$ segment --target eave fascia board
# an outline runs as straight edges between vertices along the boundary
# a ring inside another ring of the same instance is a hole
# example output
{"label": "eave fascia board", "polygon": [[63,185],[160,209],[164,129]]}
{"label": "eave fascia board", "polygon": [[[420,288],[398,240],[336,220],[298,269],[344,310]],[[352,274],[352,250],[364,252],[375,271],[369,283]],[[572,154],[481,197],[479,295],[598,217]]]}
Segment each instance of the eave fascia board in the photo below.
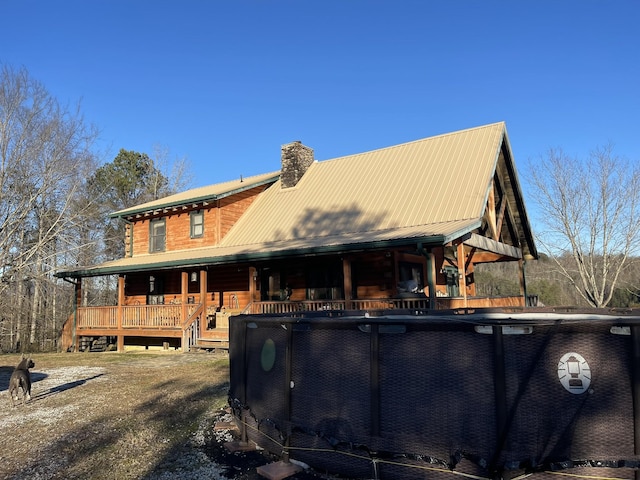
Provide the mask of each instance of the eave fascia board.
{"label": "eave fascia board", "polygon": [[138,266],[133,265],[126,267],[119,266],[58,272],[53,275],[59,278],[71,278],[90,277],[181,268],[187,268],[222,265],[270,260],[293,257],[305,257],[336,253],[350,253],[367,250],[377,250],[411,244],[420,244],[424,247],[437,246],[442,245],[446,240],[446,236],[438,235],[437,236],[417,237],[340,245],[313,247],[305,247],[283,250],[263,250],[256,252],[240,253],[220,256],[200,257],[184,260],[159,262],[146,264]]}
{"label": "eave fascia board", "polygon": [[513,192],[516,199],[516,205],[520,218],[520,222],[524,231],[524,235],[529,241],[529,248],[531,256],[535,259],[539,258],[532,229],[529,220],[524,200],[523,192],[520,183],[517,171],[515,167],[515,162],[505,125],[503,142],[508,153],[508,161],[506,161],[506,167],[509,171],[509,175],[513,186]]}
{"label": "eave fascia board", "polygon": [[479,218],[474,222],[464,228],[450,234],[442,236],[443,240],[443,245],[449,244],[454,241],[463,239],[468,237],[473,234],[472,232],[482,226],[482,218]]}
{"label": "eave fascia board", "polygon": [[485,214],[490,193],[490,192],[493,187],[493,180],[496,176],[497,168],[501,152],[506,141],[507,149],[507,154],[510,155],[510,150],[508,150],[508,143],[506,130],[506,126],[504,122],[500,122],[502,125],[502,131],[500,135],[500,140],[498,144],[492,161],[493,165],[491,171],[491,176],[487,179],[487,183],[485,192],[484,197],[484,201],[481,208],[481,212],[478,213],[481,217]]}

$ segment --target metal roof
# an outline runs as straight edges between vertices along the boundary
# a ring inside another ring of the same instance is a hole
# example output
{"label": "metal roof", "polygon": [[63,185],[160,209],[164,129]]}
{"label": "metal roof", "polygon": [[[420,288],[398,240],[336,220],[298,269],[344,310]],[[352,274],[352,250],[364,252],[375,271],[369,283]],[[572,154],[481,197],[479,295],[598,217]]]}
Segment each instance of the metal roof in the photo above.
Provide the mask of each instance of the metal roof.
{"label": "metal roof", "polygon": [[151,212],[165,208],[179,206],[199,202],[216,200],[249,189],[276,181],[280,177],[280,172],[269,173],[238,179],[216,184],[192,189],[118,211],[110,214],[110,217],[126,217],[146,212]]}
{"label": "metal roof", "polygon": [[[481,226],[489,192],[502,147],[507,151],[506,160],[515,172],[504,121],[484,126],[437,136],[354,155],[313,163],[294,187],[282,188],[278,178],[279,172],[244,179],[244,186],[254,186],[260,182],[276,182],[260,194],[217,246],[182,251],[140,255],[62,274],[68,276],[96,275],[192,265],[208,265],[295,255],[376,247],[383,248],[402,243],[444,244],[471,232]],[[113,216],[124,216],[232,192],[242,187],[239,180],[193,190],[118,212]],[[523,205],[518,205],[525,238],[522,248],[535,254],[535,248]],[[510,182],[516,190],[520,188],[516,178]]]}
{"label": "metal roof", "polygon": [[295,187],[282,189],[279,181],[261,194],[221,242],[221,246],[246,245],[258,243],[354,234],[373,234],[379,231],[422,227],[431,230],[429,226],[482,218],[489,188],[493,176],[503,137],[507,133],[503,122],[438,136],[381,149],[312,164]]}
{"label": "metal roof", "polygon": [[207,247],[177,251],[140,255],[118,259],[95,266],[59,273],[58,276],[80,277],[124,273],[134,271],[146,271],[189,266],[214,265],[279,258],[295,255],[311,255],[323,253],[363,250],[367,248],[390,248],[396,245],[405,245],[409,241],[426,246],[446,243],[479,226],[479,221],[450,222],[445,224],[435,224],[414,228],[390,229],[373,233],[364,232],[360,233],[292,240],[264,242],[245,245]]}

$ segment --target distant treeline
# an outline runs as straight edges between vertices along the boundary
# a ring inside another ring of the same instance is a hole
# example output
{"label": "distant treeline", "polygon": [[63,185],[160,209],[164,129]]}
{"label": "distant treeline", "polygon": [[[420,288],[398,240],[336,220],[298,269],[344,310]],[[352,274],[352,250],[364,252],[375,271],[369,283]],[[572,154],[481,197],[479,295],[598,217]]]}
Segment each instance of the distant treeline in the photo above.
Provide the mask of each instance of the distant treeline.
{"label": "distant treeline", "polygon": [[[537,295],[539,301],[545,306],[571,306],[588,307],[588,305],[578,293],[568,278],[561,273],[553,260],[543,255],[540,259],[526,262],[525,267],[526,293],[530,295]],[[518,280],[518,264],[514,262],[503,262],[505,263],[484,264],[477,266],[474,276],[478,296],[485,296],[518,295],[520,291],[520,284]],[[640,308],[640,257],[632,259],[615,289],[611,301],[607,307],[612,308]],[[572,259],[559,259],[569,269],[572,264]]]}

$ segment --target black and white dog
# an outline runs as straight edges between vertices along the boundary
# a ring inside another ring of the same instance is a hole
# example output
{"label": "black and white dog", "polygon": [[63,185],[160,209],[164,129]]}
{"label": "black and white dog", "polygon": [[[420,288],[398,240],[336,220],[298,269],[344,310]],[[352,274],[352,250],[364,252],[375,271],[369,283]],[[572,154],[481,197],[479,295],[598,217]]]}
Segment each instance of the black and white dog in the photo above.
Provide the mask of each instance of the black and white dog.
{"label": "black and white dog", "polygon": [[13,407],[16,403],[20,398],[19,394],[21,390],[22,405],[23,404],[31,399],[31,379],[29,369],[34,367],[35,365],[31,357],[26,358],[23,353],[21,359],[10,378],[9,387],[9,393]]}

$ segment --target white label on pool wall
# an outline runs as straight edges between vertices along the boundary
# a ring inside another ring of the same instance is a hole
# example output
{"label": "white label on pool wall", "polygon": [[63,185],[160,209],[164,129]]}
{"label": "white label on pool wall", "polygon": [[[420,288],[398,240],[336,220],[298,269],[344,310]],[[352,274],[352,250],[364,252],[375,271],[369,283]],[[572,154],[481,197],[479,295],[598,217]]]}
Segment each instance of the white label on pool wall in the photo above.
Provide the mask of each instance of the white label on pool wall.
{"label": "white label on pool wall", "polygon": [[558,364],[558,378],[566,390],[573,394],[581,394],[588,390],[591,380],[591,373],[590,368],[586,360],[580,354],[573,352],[569,352],[562,356]]}

